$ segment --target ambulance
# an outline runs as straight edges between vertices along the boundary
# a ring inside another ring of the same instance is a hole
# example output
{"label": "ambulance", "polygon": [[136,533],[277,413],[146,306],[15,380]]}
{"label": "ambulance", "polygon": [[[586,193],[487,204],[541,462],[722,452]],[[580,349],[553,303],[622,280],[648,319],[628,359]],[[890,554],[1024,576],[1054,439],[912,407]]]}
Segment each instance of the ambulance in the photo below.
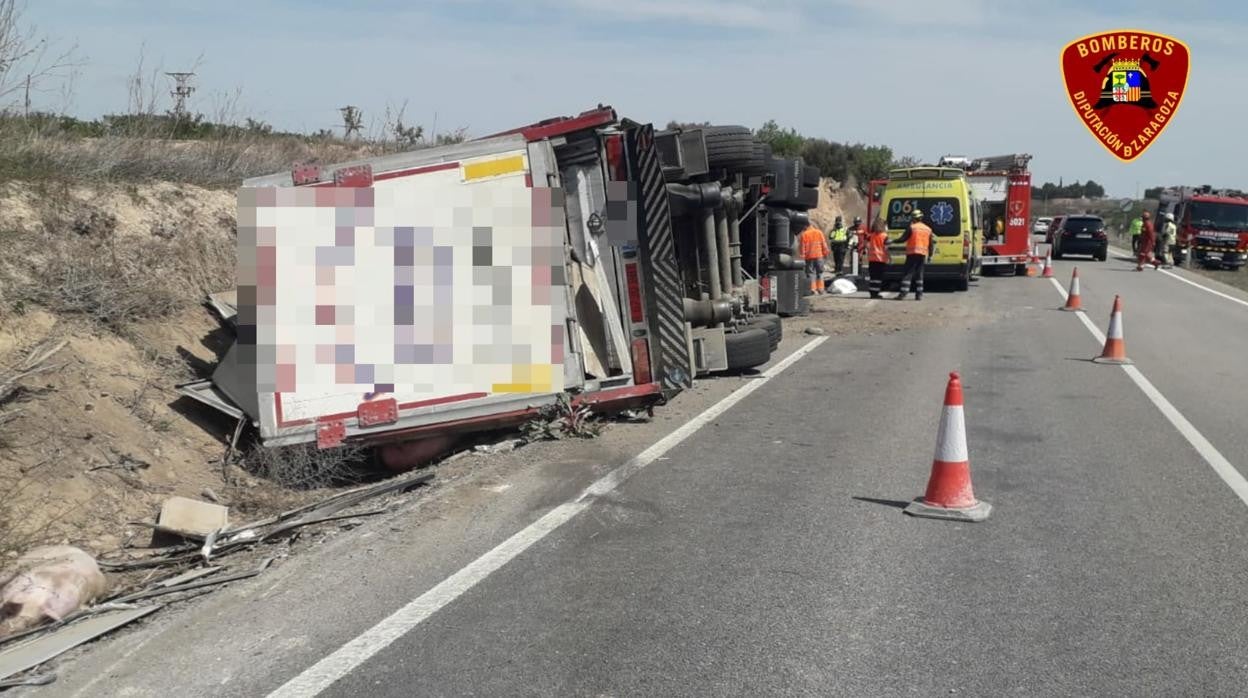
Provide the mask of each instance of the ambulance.
{"label": "ambulance", "polygon": [[[911,215],[915,209],[922,211],[924,223],[932,229],[935,249],[926,266],[925,281],[949,281],[958,291],[966,291],[979,271],[983,240],[979,224],[982,219],[980,203],[975,196],[962,168],[950,166],[920,166],[892,169],[885,180],[870,181],[868,192],[868,223],[882,217],[885,222],[891,243],[903,234],[912,220]],[[901,279],[905,257],[904,246],[890,244],[891,260],[885,275],[885,282]]]}

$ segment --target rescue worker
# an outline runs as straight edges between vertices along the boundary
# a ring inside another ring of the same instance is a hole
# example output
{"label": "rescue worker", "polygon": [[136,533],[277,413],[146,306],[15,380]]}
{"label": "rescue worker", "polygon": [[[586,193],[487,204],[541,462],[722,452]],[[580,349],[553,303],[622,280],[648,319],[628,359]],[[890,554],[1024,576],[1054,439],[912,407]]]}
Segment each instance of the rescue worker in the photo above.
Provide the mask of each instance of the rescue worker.
{"label": "rescue worker", "polygon": [[876,299],[880,298],[885,272],[890,259],[886,226],[882,218],[876,218],[872,230],[866,235],[864,247],[868,266],[870,297]]}
{"label": "rescue worker", "polygon": [[1177,235],[1177,226],[1174,221],[1174,214],[1169,212],[1164,214],[1165,221],[1157,238],[1157,258],[1165,268],[1171,268],[1177,258],[1175,247]]}
{"label": "rescue worker", "polygon": [[915,208],[911,214],[912,221],[905,233],[894,241],[895,245],[905,243],[906,259],[901,280],[901,291],[896,300],[906,299],[905,281],[910,278],[910,292],[914,292],[916,300],[922,300],[925,265],[932,252],[933,236],[931,228],[922,222],[922,210]]}
{"label": "rescue worker", "polygon": [[829,250],[824,233],[816,225],[811,224],[800,235],[798,239],[799,254],[806,264],[806,273],[809,279],[811,292],[815,295],[820,295],[824,294],[823,281],[823,261],[829,255]]}
{"label": "rescue worker", "polygon": [[1158,265],[1154,255],[1154,250],[1156,242],[1156,235],[1149,212],[1145,211],[1141,216],[1141,231],[1137,253],[1137,271],[1143,271],[1144,263],[1152,263],[1156,269]]}
{"label": "rescue worker", "polygon": [[1003,235],[1004,231],[1004,223],[1001,217],[997,217],[994,224],[995,239],[1001,239]]}
{"label": "rescue worker", "polygon": [[[848,255],[852,255],[855,249],[857,250],[859,255],[863,254],[865,249],[861,244],[867,233],[867,229],[863,224],[861,217],[855,217],[847,233]],[[859,263],[861,265],[861,257]]]}
{"label": "rescue worker", "polygon": [[1138,255],[1139,251],[1140,239],[1143,222],[1143,216],[1132,219],[1130,226],[1130,232],[1132,240],[1132,253]]}
{"label": "rescue worker", "polygon": [[837,216],[833,226],[828,235],[828,240],[830,244],[834,265],[834,271],[837,276],[842,275],[843,271],[845,258],[848,250],[849,237],[849,233],[843,224],[843,220],[841,216]]}

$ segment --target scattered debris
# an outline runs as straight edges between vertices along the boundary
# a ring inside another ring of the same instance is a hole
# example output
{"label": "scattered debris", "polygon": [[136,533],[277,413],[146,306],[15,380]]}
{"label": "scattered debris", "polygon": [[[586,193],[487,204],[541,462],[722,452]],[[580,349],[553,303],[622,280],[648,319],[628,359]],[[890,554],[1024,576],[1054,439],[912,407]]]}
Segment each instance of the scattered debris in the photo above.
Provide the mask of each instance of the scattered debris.
{"label": "scattered debris", "polygon": [[0,688],[9,688],[25,686],[41,686],[53,683],[57,678],[55,674],[48,673],[42,674],[32,674],[24,678],[0,680]]}
{"label": "scattered debris", "polygon": [[120,604],[127,604],[150,598],[221,585],[230,582],[250,578],[258,575],[270,566],[273,561],[271,557],[265,559],[254,569],[223,576],[186,582],[179,584],[163,586],[158,585],[152,588],[116,599],[113,603]]}
{"label": "scattered debris", "polygon": [[819,336],[825,336],[827,333],[823,328],[819,327],[812,327],[805,328],[805,334]]}
{"label": "scattered debris", "polygon": [[152,605],[126,609],[114,609],[101,613],[94,613],[77,622],[70,622],[30,641],[15,644],[0,651],[0,679],[5,679],[38,666],[80,645],[145,616],[163,607],[163,605]]}
{"label": "scattered debris", "polygon": [[60,621],[104,594],[108,588],[108,584],[95,559],[85,551],[69,546],[45,546],[32,549],[18,558],[10,572],[0,577],[0,638],[44,624],[47,620]]}
{"label": "scattered debris", "polygon": [[228,527],[228,508],[220,505],[181,497],[171,497],[164,502],[156,526],[156,530],[191,539],[202,540]]}
{"label": "scattered debris", "polygon": [[653,411],[641,410],[634,409],[632,410],[625,410],[618,412],[615,416],[615,421],[630,423],[645,423],[651,421],[653,416]]}
{"label": "scattered debris", "polygon": [[[207,535],[203,544],[186,543],[159,548],[144,556],[118,560],[101,559],[100,564],[103,568],[117,572],[188,564],[198,560],[207,560],[276,538],[306,526],[338,520],[384,513],[386,509],[352,513],[343,512],[370,499],[387,494],[403,492],[433,480],[434,472],[410,474],[339,493],[320,501],[262,520],[227,529],[216,530]],[[152,524],[136,523],[150,527],[156,527]]]}
{"label": "scattered debris", "polygon": [[208,500],[217,504],[222,504],[222,499],[210,488],[206,488],[201,491],[201,495]]}
{"label": "scattered debris", "polygon": [[222,567],[205,567],[178,574],[160,581],[154,583],[152,587],[166,587],[173,586],[205,577],[213,574],[225,568]]}
{"label": "scattered debris", "polygon": [[510,438],[491,444],[483,444],[475,446],[474,450],[479,453],[492,454],[509,452],[514,450],[523,443],[523,439],[517,438]]}

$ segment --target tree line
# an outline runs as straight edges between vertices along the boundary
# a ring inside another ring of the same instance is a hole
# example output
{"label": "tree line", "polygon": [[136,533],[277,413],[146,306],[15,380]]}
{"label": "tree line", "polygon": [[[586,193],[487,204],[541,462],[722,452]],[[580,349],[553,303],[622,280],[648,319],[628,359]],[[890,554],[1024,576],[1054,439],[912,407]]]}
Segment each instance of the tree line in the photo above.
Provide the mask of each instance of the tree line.
{"label": "tree line", "polygon": [[1063,184],[1060,180],[1058,184],[1047,182],[1040,186],[1032,186],[1032,192],[1033,198],[1044,199],[1056,199],[1060,198],[1073,199],[1081,198],[1096,199],[1105,198],[1105,191],[1103,186],[1090,179],[1082,183],[1076,181],[1068,185]]}

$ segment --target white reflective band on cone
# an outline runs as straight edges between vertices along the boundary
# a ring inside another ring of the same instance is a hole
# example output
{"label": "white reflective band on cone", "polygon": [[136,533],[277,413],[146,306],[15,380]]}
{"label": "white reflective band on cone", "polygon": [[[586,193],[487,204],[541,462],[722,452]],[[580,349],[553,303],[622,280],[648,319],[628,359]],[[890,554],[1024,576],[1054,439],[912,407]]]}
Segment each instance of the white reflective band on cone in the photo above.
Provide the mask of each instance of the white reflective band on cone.
{"label": "white reflective band on cone", "polygon": [[1107,338],[1112,339],[1123,339],[1123,332],[1121,312],[1114,312],[1111,316],[1111,321],[1108,329]]}
{"label": "white reflective band on cone", "polygon": [[969,461],[966,438],[963,406],[945,406],[938,432],[938,442],[936,450],[935,460],[954,463]]}

